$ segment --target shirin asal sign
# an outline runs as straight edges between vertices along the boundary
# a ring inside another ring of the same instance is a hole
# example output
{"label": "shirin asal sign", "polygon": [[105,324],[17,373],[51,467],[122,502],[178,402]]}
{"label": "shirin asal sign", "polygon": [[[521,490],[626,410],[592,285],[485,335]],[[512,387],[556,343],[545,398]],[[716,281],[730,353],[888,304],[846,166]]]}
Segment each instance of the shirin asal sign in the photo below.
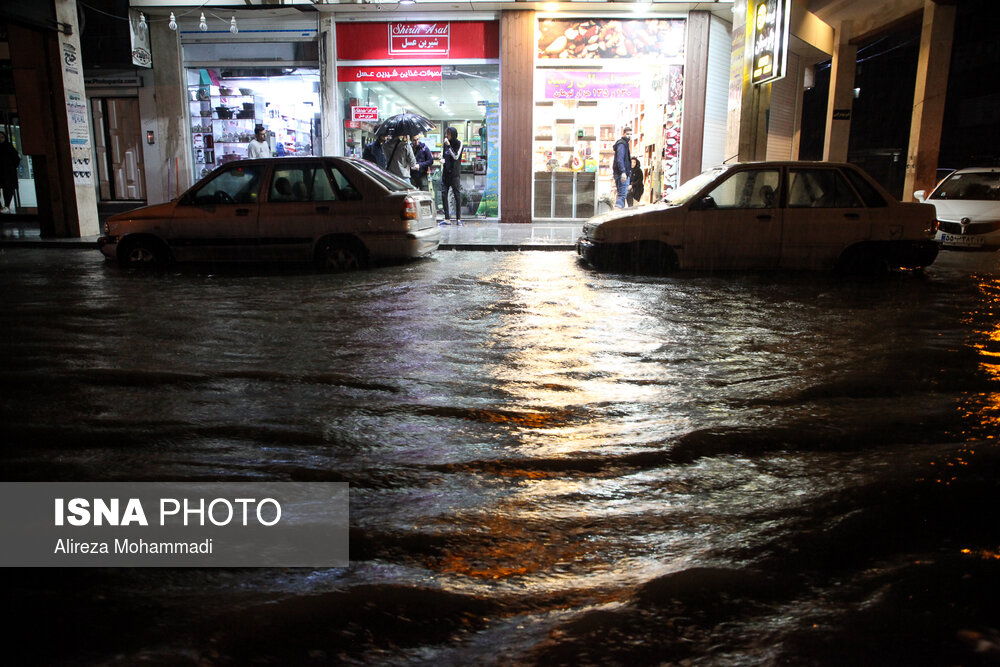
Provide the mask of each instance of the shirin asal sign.
{"label": "shirin asal sign", "polygon": [[751,80],[754,85],[770,82],[785,76],[788,46],[790,0],[752,0],[753,42]]}

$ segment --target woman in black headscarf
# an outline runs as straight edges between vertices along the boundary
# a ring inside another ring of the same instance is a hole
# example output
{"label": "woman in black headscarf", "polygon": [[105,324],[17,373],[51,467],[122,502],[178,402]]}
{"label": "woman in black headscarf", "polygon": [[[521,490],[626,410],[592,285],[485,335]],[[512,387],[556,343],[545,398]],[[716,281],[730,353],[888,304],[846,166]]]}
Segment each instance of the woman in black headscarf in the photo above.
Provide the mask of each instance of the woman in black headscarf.
{"label": "woman in black headscarf", "polygon": [[627,203],[630,207],[636,205],[640,200],[644,191],[643,180],[643,174],[639,160],[634,157],[631,160],[632,166],[631,168],[629,189],[627,193]]}

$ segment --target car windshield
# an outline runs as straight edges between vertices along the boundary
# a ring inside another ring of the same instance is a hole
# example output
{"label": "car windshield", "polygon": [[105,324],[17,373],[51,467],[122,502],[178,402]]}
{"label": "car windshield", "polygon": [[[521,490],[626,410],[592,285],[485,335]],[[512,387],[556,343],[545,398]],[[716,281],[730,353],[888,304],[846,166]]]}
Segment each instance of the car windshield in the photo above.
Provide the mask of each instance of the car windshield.
{"label": "car windshield", "polygon": [[707,184],[716,179],[719,175],[725,171],[725,167],[717,167],[719,168],[710,169],[687,181],[666,195],[663,201],[670,205],[680,205],[685,203],[704,188]]}
{"label": "car windshield", "polygon": [[407,191],[414,188],[411,184],[380,168],[376,165],[363,160],[355,160],[350,163],[387,189],[394,192],[399,191]]}
{"label": "car windshield", "polygon": [[954,173],[938,186],[930,198],[936,200],[969,200],[992,201],[1000,200],[1000,171],[996,172],[982,172]]}

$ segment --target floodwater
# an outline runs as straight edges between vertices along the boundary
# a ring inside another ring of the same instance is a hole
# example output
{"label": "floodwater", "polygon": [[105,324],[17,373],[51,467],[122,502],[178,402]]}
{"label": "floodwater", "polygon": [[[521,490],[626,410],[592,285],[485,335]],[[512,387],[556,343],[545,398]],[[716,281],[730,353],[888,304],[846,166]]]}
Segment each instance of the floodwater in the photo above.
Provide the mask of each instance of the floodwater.
{"label": "floodwater", "polygon": [[92,251],[14,249],[0,255],[3,481],[349,481],[352,565],[328,569],[34,569],[4,571],[7,664],[723,665],[980,665],[1000,662],[1000,520],[1000,271],[971,270],[949,256],[922,274],[853,281],[812,274],[681,275],[661,278],[597,275],[566,252],[441,252],[427,261],[341,276],[301,271],[195,268],[150,275],[118,271]]}

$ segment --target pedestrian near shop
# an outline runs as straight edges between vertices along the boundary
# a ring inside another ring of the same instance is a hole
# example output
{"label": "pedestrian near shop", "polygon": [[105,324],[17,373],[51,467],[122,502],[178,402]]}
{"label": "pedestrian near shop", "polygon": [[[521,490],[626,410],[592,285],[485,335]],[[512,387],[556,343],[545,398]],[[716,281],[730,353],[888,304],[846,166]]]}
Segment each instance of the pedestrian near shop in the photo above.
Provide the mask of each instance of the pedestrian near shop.
{"label": "pedestrian near shop", "polygon": [[254,129],[254,139],[249,142],[247,146],[247,157],[251,159],[258,158],[266,158],[271,157],[271,152],[270,147],[267,141],[267,136],[265,128],[262,124],[257,124]]}
{"label": "pedestrian near shop", "polygon": [[449,210],[449,191],[453,194],[455,201],[455,225],[461,225],[461,209],[462,199],[460,182],[461,174],[461,165],[462,143],[458,138],[458,133],[455,127],[448,127],[445,131],[442,155],[443,160],[442,173],[442,205],[444,216],[443,224],[449,224],[450,215]]}
{"label": "pedestrian near shop", "polygon": [[416,167],[410,169],[410,179],[415,188],[426,191],[428,190],[428,178],[429,170],[433,162],[433,156],[431,150],[421,139],[421,135],[417,134],[412,136],[412,147],[416,162]]}
{"label": "pedestrian near shop", "polygon": [[362,158],[375,164],[385,170],[387,162],[383,147],[386,138],[384,135],[377,137],[371,142],[364,147]]}
{"label": "pedestrian near shop", "polygon": [[617,189],[616,208],[626,208],[626,196],[629,186],[631,168],[630,139],[632,132],[632,127],[624,126],[621,138],[615,142],[613,148],[614,152],[613,165],[613,175]]}
{"label": "pedestrian near shop", "polygon": [[410,184],[410,170],[417,164],[414,155],[408,135],[400,135],[386,142],[383,148],[387,163],[386,168],[389,172],[395,175]]}
{"label": "pedestrian near shop", "polygon": [[21,160],[20,154],[8,139],[5,132],[0,131],[0,189],[2,189],[2,207],[0,213],[6,214],[11,212],[10,207],[15,192],[18,188],[18,178],[17,169]]}
{"label": "pedestrian near shop", "polygon": [[627,195],[627,202],[629,207],[635,206],[640,201],[644,191],[643,174],[639,159],[633,157],[631,160],[631,165],[630,183]]}

